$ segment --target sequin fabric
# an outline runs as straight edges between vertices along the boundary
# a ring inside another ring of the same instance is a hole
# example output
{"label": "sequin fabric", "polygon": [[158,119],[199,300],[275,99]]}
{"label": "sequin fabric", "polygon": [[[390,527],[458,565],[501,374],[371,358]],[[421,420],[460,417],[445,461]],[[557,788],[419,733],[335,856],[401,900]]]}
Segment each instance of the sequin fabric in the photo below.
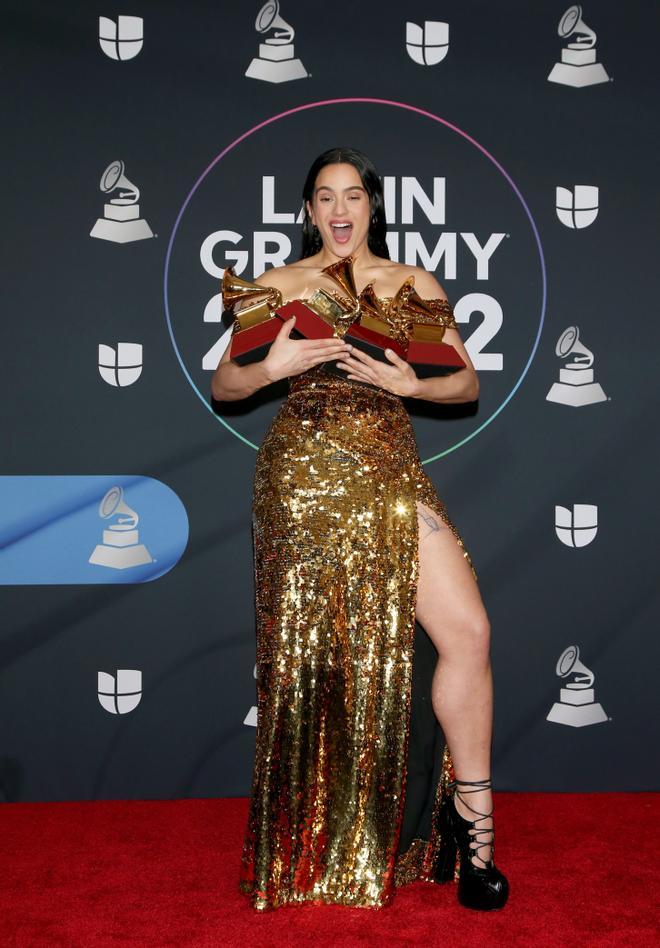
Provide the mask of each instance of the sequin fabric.
{"label": "sequin fabric", "polygon": [[[433,509],[451,530],[469,563],[469,556],[432,483],[422,467],[410,418],[399,395],[339,377],[318,366],[291,378],[289,391],[257,454],[253,498],[253,528],[257,650],[258,721],[252,794],[239,884],[258,911],[304,901],[359,907],[382,907],[392,900],[396,885],[428,877],[437,839],[415,840],[407,853],[396,856],[405,795],[418,563],[417,499]],[[455,326],[448,302],[431,301],[438,323]],[[436,806],[451,775],[451,759],[446,749]]]}

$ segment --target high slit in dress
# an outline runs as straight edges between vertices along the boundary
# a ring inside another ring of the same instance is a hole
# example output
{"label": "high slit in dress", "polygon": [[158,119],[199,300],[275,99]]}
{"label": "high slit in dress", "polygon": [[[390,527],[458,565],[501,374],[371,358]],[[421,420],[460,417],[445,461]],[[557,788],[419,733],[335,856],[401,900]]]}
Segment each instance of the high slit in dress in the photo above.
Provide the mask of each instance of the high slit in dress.
{"label": "high slit in dress", "polygon": [[[433,857],[439,843],[432,816],[451,776],[451,758],[431,707],[431,680],[437,655],[416,619],[418,548],[417,499],[433,510],[451,530],[470,566],[471,560],[433,484],[422,467],[411,421],[400,396],[333,374],[320,365],[291,378],[289,391],[257,454],[253,495],[253,541],[256,620],[258,719],[252,792],[239,884],[257,910],[293,903],[336,903],[356,907],[381,907],[391,902],[397,885],[430,877]],[[426,300],[434,315],[425,321],[456,327],[448,301]],[[386,314],[392,298],[379,300]]]}

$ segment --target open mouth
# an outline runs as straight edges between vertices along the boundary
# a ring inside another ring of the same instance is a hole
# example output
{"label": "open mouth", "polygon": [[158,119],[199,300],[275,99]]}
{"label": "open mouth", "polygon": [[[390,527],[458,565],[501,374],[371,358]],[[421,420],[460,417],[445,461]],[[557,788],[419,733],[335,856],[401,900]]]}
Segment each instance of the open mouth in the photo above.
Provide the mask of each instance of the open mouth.
{"label": "open mouth", "polygon": [[335,223],[331,224],[331,230],[335,241],[340,244],[344,244],[348,242],[352,234],[353,226],[350,222],[343,222],[341,223]]}

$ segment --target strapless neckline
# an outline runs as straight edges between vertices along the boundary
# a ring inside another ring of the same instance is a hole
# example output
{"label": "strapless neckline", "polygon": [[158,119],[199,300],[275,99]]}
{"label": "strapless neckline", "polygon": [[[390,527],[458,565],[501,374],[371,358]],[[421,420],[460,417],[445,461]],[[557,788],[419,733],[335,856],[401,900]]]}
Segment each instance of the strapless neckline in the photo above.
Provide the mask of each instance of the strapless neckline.
{"label": "strapless neckline", "polygon": [[[446,297],[420,298],[424,304],[435,306],[439,306],[451,309],[451,305]],[[379,303],[383,304],[386,311],[388,310],[396,298],[396,296],[374,296]],[[328,293],[336,299],[351,304],[350,298],[345,295],[333,290],[324,288],[324,291]],[[293,302],[308,302],[313,296],[303,297],[283,298],[281,306]]]}
{"label": "strapless neckline", "polygon": [[[309,296],[305,297],[284,298],[282,306],[292,302],[307,302],[313,297]],[[393,296],[387,296],[381,297],[379,296],[375,298],[382,303],[390,303],[395,297]],[[331,295],[338,296],[343,299],[349,299],[342,294],[337,293],[333,290],[323,290]]]}

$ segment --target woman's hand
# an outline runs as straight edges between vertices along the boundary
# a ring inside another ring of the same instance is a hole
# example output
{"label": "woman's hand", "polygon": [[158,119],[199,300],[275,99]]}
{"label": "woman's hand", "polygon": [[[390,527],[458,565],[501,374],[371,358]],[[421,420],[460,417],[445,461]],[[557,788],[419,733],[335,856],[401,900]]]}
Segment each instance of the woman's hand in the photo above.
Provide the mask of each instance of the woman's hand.
{"label": "woman's hand", "polygon": [[295,315],[284,322],[263,361],[264,369],[267,373],[270,381],[275,381],[302,373],[319,363],[336,359],[343,356],[349,357],[352,347],[337,337],[316,340],[298,339],[290,339],[290,334],[295,324]]}
{"label": "woman's hand", "polygon": [[419,379],[411,366],[390,349],[385,349],[385,354],[391,364],[386,364],[373,358],[354,346],[351,354],[336,363],[339,367],[348,371],[348,377],[374,384],[394,394],[404,397],[410,396],[415,397],[419,389]]}

